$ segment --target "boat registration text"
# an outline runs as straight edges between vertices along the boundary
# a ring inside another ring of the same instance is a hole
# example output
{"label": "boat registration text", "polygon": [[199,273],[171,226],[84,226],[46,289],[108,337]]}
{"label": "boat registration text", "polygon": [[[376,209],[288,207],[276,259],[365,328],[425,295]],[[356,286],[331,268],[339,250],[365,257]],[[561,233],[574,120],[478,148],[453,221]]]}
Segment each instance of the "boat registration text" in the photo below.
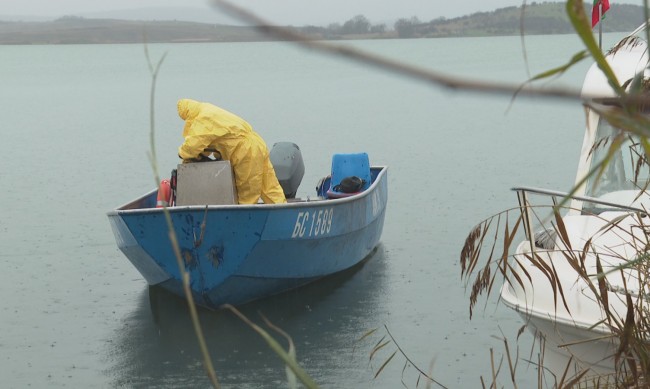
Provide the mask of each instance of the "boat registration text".
{"label": "boat registration text", "polygon": [[327,209],[320,209],[311,213],[308,211],[298,213],[291,238],[314,237],[324,235],[330,232],[332,224],[333,208]]}

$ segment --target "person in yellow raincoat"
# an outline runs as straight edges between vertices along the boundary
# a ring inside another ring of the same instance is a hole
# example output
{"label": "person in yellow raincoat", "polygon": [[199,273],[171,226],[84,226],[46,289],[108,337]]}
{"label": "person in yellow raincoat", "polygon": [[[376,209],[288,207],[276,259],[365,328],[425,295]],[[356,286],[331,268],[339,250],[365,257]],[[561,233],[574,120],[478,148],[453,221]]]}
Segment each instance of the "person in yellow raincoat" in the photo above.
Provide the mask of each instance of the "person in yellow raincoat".
{"label": "person in yellow raincoat", "polygon": [[205,154],[205,149],[213,149],[220,153],[222,158],[231,162],[234,172],[239,204],[256,204],[260,198],[266,203],[285,203],[286,199],[269,158],[269,151],[263,139],[254,131],[249,123],[236,115],[214,105],[189,99],[180,99],[177,104],[178,114],[186,122],[183,131],[184,142],[179,148],[179,156],[185,162],[191,162],[201,160]]}

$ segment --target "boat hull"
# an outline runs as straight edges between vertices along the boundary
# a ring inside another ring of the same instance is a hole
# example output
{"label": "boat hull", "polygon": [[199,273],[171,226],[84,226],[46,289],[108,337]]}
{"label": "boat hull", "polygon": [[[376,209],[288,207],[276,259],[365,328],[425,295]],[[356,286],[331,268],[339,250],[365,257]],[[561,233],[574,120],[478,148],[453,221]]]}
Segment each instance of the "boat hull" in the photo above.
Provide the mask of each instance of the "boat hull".
{"label": "boat hull", "polygon": [[[568,367],[568,378],[579,372],[616,387],[621,383],[640,374],[647,376],[646,352],[647,322],[635,318],[645,316],[649,309],[647,256],[650,245],[650,226],[648,222],[650,172],[644,135],[640,139],[625,120],[611,119],[617,115],[625,115],[629,122],[640,123],[640,112],[646,120],[648,111],[643,108],[631,115],[627,103],[619,102],[619,97],[637,93],[636,82],[650,78],[647,35],[648,23],[622,39],[604,55],[608,70],[600,63],[594,63],[587,72],[581,93],[585,100],[586,126],[574,188],[568,193],[529,187],[516,188],[526,239],[517,247],[513,257],[504,258],[502,262],[506,283],[501,290],[501,301],[518,312],[533,329],[542,334],[546,341],[544,366],[560,378]],[[535,204],[529,200],[534,197],[546,200],[541,204]]]}
{"label": "boat hull", "polygon": [[[563,220],[565,230],[570,238],[569,247],[583,247],[586,241],[590,242],[591,251],[584,253],[580,250],[558,249],[561,244],[559,238],[554,249],[536,248],[534,256],[544,269],[553,269],[554,279],[558,284],[553,285],[546,274],[528,258],[532,258],[530,241],[521,242],[515,252],[512,273],[518,275],[519,282],[512,278],[512,282],[503,284],[500,294],[501,301],[518,312],[533,332],[543,335],[545,342],[543,366],[559,380],[567,370],[567,378],[584,372],[587,380],[597,377],[601,383],[614,382],[616,375],[625,371],[625,366],[616,357],[620,344],[618,331],[607,325],[609,321],[603,307],[594,294],[594,287],[598,282],[595,276],[598,272],[594,252],[597,252],[605,270],[618,267],[628,259],[623,255],[640,251],[630,241],[645,247],[645,241],[639,236],[626,235],[622,232],[640,230],[633,216],[623,217],[623,212],[608,212],[597,216],[566,216]],[[631,276],[623,280],[619,276],[628,272],[607,272],[606,282],[609,286],[607,294],[609,314],[619,323],[623,323],[628,309],[623,295],[615,291],[616,285],[627,285],[629,293],[638,295],[638,287]],[[591,275],[590,286],[584,278],[579,277],[570,262],[570,257],[581,258],[586,273]],[[614,229],[614,221],[619,224]]]}
{"label": "boat hull", "polygon": [[[282,204],[168,207],[169,215],[178,244],[182,266],[189,273],[192,292],[197,303],[210,308],[217,308],[225,303],[237,305],[295,288],[325,276],[345,270],[357,264],[367,257],[379,243],[383,228],[387,198],[386,167],[373,168],[373,185],[365,192],[343,199],[300,201]],[[150,285],[157,285],[179,295],[184,295],[179,264],[169,237],[169,229],[163,208],[151,208],[156,195],[154,191],[108,214],[118,246]]]}
{"label": "boat hull", "polygon": [[[586,370],[585,379],[588,380],[592,377],[598,377],[604,383],[616,373],[614,356],[618,346],[617,341],[604,328],[580,321],[568,314],[560,307],[556,310],[539,310],[532,304],[529,296],[528,301],[522,294],[524,289],[505,283],[500,292],[501,300],[505,305],[519,313],[531,332],[543,337],[543,358],[540,362],[545,372],[550,372],[555,378],[557,383],[566,374],[565,383],[570,378],[575,376]],[[547,290],[541,282],[535,284],[537,293],[543,293],[548,292],[551,296],[553,291]],[[529,285],[528,290],[533,290],[533,285]]]}

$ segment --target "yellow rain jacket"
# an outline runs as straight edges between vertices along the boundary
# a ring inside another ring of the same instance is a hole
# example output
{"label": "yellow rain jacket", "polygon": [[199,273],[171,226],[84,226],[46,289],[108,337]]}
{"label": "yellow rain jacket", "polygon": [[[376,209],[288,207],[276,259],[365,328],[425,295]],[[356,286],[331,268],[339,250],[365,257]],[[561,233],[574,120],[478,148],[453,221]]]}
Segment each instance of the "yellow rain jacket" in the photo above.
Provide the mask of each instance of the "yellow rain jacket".
{"label": "yellow rain jacket", "polygon": [[286,199],[269,158],[269,151],[264,141],[245,120],[223,109],[208,103],[204,103],[189,99],[180,99],[177,106],[179,115],[185,122],[183,133],[185,141],[179,148],[179,155],[184,161],[199,158],[206,148],[215,149],[219,152],[224,160],[229,160],[233,167],[239,204],[256,204],[260,198],[266,203],[285,203]]}

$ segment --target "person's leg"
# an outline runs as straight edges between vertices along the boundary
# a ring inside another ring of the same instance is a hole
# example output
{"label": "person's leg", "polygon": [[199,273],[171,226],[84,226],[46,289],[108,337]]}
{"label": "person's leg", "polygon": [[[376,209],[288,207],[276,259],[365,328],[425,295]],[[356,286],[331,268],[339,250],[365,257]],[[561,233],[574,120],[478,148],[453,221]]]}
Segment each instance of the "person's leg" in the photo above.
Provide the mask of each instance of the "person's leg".
{"label": "person's leg", "polygon": [[265,203],[286,203],[286,199],[282,187],[280,185],[269,157],[267,155],[264,162],[264,168],[262,186],[261,197]]}
{"label": "person's leg", "polygon": [[251,149],[251,144],[248,142],[243,142],[231,156],[231,161],[233,168],[238,195],[238,200],[239,204],[254,204],[258,202],[262,191],[263,179],[263,161],[259,161],[260,158],[255,156]]}

